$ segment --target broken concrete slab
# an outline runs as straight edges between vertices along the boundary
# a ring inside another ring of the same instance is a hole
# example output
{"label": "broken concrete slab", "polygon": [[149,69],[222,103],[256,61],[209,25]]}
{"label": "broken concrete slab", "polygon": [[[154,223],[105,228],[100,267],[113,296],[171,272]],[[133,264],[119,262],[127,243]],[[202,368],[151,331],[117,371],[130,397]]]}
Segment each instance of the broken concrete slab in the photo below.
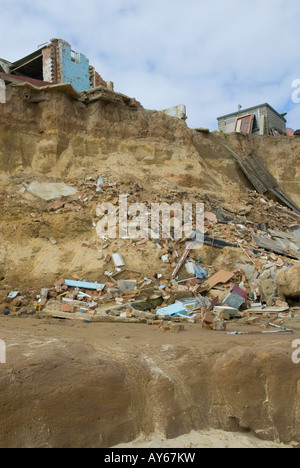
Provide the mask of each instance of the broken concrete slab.
{"label": "broken concrete slab", "polygon": [[275,253],[288,257],[292,256],[287,250],[283,249],[279,243],[269,238],[256,236],[257,235],[253,235],[253,239],[256,244],[261,248],[272,251]]}
{"label": "broken concrete slab", "polygon": [[258,276],[258,273],[255,267],[256,266],[244,264],[236,264],[236,267],[241,270],[244,271],[247,281],[251,282],[250,283],[255,280]]}
{"label": "broken concrete slab", "polygon": [[71,196],[76,194],[78,190],[73,187],[69,186],[64,183],[46,183],[32,182],[28,188],[28,191],[32,194],[46,201],[51,201],[49,200],[57,199],[63,196]]}
{"label": "broken concrete slab", "polygon": [[117,285],[118,289],[121,293],[124,293],[134,291],[137,287],[137,281],[135,280],[120,280]]}
{"label": "broken concrete slab", "polygon": [[117,253],[116,253],[112,255],[112,258],[114,262],[116,268],[118,268],[125,267],[126,265],[124,260],[121,254]]}

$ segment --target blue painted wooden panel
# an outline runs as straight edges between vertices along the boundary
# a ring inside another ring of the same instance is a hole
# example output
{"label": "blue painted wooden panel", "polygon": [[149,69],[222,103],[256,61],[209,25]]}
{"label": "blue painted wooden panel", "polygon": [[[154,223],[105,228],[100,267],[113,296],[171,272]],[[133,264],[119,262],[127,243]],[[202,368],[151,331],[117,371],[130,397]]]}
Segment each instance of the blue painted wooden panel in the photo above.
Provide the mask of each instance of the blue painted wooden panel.
{"label": "blue painted wooden panel", "polygon": [[[87,90],[91,88],[89,70],[89,61],[84,54],[78,54],[74,55],[71,50],[71,47],[65,44],[60,45],[60,60],[62,83],[72,82],[71,83],[76,91],[81,92]],[[72,60],[72,55],[75,60],[76,61]]]}

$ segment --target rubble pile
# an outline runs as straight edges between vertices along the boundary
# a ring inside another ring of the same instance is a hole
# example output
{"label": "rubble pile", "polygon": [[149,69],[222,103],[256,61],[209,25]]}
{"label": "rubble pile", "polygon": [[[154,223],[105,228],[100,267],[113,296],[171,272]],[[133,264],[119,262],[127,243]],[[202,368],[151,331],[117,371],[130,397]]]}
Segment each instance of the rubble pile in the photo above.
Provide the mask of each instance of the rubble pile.
{"label": "rubble pile", "polygon": [[[152,274],[145,276],[145,272],[136,270],[125,261],[116,241],[104,236],[96,241],[81,242],[80,248],[92,249],[105,266],[105,271],[99,273],[100,282],[92,282],[75,274],[69,279],[63,277],[47,288],[31,288],[25,291],[1,291],[0,300],[5,305],[6,315],[46,314],[59,319],[79,319],[86,322],[101,321],[139,322],[146,323],[165,332],[179,332],[184,330],[184,324],[201,323],[205,329],[225,332],[228,324],[235,324],[237,330],[233,333],[240,333],[241,326],[259,325],[262,333],[293,331],[284,327],[284,321],[292,318],[300,309],[300,288],[298,282],[292,292],[287,290],[291,283],[289,275],[300,266],[300,216],[272,200],[247,190],[247,203],[239,206],[220,205],[206,195],[194,194],[193,201],[203,202],[205,207],[204,248],[194,250],[191,243],[196,233],[192,231],[185,239],[174,239],[174,224],[171,218],[171,238],[154,239],[141,237],[127,240],[132,258],[150,245],[156,253]],[[144,202],[150,211],[152,203],[162,201],[164,194],[157,195],[149,202],[142,186],[136,183],[121,186],[114,182],[104,182],[101,176],[88,176],[77,188],[77,193],[48,200],[45,210],[50,217],[72,211],[83,211],[89,218],[92,229],[96,229],[99,218],[103,213],[96,209],[99,203],[111,203],[118,211],[119,193],[127,189],[128,202]],[[191,194],[174,190],[168,192],[164,199],[169,203],[191,199]],[[218,262],[210,261],[212,252],[218,252]],[[210,256],[205,254],[208,248]],[[53,244],[58,241],[50,239]]]}

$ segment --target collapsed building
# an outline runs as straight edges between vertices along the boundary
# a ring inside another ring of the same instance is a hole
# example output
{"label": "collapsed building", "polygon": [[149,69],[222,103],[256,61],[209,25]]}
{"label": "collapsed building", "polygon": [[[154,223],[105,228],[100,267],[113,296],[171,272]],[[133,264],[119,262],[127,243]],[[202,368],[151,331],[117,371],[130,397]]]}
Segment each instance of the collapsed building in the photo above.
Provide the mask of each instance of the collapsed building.
{"label": "collapsed building", "polygon": [[51,39],[50,43],[41,47],[36,51],[25,57],[13,63],[0,58],[0,80],[9,83],[28,82],[36,86],[43,86],[53,84],[71,83],[73,87],[77,92],[81,92],[101,86],[105,87],[110,90],[114,90],[114,84],[110,81],[106,82],[102,78],[96,71],[94,67],[89,63],[89,59],[83,54],[74,51],[69,43],[61,39]]}
{"label": "collapsed building", "polygon": [[[71,84],[75,91],[74,96],[79,96],[79,93],[87,93],[89,100],[99,99],[99,89],[102,88],[100,92],[110,91],[114,92],[114,83],[111,81],[105,81],[90,63],[88,58],[84,54],[74,51],[69,43],[61,39],[51,39],[50,43],[47,43],[39,47],[38,50],[23,58],[15,62],[10,62],[4,59],[0,58],[0,103],[6,103],[6,85],[27,83],[36,88],[42,88],[55,85]],[[185,105],[179,105],[160,111],[166,114],[185,121],[187,118]],[[140,103],[135,99],[116,93],[111,93],[107,99],[110,101],[124,99],[129,106],[136,107],[142,107]]]}

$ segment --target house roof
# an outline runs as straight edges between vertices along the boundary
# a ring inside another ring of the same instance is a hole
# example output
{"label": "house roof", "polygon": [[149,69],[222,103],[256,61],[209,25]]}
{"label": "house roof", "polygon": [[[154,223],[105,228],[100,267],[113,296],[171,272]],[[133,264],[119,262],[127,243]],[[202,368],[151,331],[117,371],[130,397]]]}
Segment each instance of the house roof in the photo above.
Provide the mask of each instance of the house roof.
{"label": "house roof", "polygon": [[265,103],[263,104],[246,109],[243,109],[239,111],[222,116],[217,118],[217,120],[219,120],[230,117],[238,116],[242,114],[248,113],[252,113],[250,112],[259,108],[266,107],[267,107],[273,111],[276,114],[283,120],[286,122],[288,121],[271,106],[267,103]]}
{"label": "house roof", "polygon": [[18,83],[22,82],[25,83],[29,83],[37,87],[43,87],[48,86],[54,84],[49,82],[48,82],[31,78],[16,75],[4,73],[0,73],[0,79],[10,83]]}

